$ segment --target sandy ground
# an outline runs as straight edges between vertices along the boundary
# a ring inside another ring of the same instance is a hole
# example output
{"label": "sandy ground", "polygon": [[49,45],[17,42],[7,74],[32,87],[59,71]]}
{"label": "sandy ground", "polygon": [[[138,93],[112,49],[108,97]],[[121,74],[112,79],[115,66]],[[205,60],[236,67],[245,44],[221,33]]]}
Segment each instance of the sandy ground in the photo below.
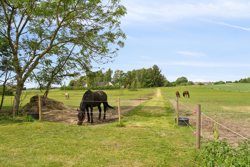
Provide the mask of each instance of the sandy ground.
{"label": "sandy ground", "polygon": [[[221,140],[225,140],[229,143],[235,145],[242,141],[246,138],[250,139],[250,121],[248,121],[250,118],[244,118],[244,120],[240,121],[234,121],[231,119],[227,119],[217,116],[215,119],[214,117],[209,115],[212,118],[226,127],[223,127],[219,125],[215,125],[215,123],[204,115],[202,115],[202,127],[201,134],[204,141],[214,139],[214,130],[216,126],[218,130],[219,134],[219,139]],[[196,122],[195,106],[191,107],[189,106],[179,105],[180,116],[189,118],[189,122],[192,127],[191,130],[195,130]],[[174,100],[170,100],[171,103],[176,110],[176,101]],[[238,133],[237,135],[229,130],[235,131],[234,132]],[[230,130],[226,129],[227,126]]]}
{"label": "sandy ground", "polygon": [[[78,119],[77,116],[78,112],[76,109],[70,108],[69,109],[61,110],[52,110],[43,112],[42,116],[42,120],[46,121],[57,122],[65,123],[70,124],[77,124]],[[117,107],[114,107],[114,109],[108,109],[106,113],[106,118],[107,119],[103,120],[104,119],[98,120],[99,113],[97,107],[94,107],[94,111],[93,113],[94,119],[94,123],[92,124],[100,124],[112,122],[118,119],[118,112]],[[121,110],[121,114],[128,112],[134,108],[149,99],[135,99],[130,101],[130,106],[122,107]],[[88,124],[86,119],[85,118],[84,124]],[[101,114],[102,117],[100,118],[103,118],[103,110]]]}

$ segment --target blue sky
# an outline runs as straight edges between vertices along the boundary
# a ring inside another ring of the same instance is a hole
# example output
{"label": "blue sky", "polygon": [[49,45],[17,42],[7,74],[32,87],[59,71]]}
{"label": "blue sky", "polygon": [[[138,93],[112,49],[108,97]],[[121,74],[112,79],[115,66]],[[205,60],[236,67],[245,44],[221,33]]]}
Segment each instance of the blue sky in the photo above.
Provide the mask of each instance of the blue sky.
{"label": "blue sky", "polygon": [[125,47],[120,50],[114,62],[101,66],[105,69],[110,68],[114,70],[118,69],[126,71],[145,67],[146,68],[153,66],[154,64],[158,65],[168,80],[172,81],[181,76],[186,76],[189,80],[196,81],[201,81],[236,80],[246,77],[250,77],[250,0],[156,0],[152,1],[138,0],[123,0],[122,3],[127,9],[127,14],[122,20],[122,28],[127,36],[125,43]]}

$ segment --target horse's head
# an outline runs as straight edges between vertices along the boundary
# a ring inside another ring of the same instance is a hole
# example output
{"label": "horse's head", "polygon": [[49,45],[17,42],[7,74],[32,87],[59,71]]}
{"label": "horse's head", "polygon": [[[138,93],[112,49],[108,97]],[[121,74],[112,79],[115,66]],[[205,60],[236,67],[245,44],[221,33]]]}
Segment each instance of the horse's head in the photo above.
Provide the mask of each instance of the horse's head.
{"label": "horse's head", "polygon": [[77,125],[82,125],[83,123],[84,117],[84,113],[80,111],[78,111],[78,120]]}
{"label": "horse's head", "polygon": [[85,106],[82,102],[80,105],[80,110],[77,109],[78,113],[78,123],[76,124],[81,125],[82,125],[85,118]]}

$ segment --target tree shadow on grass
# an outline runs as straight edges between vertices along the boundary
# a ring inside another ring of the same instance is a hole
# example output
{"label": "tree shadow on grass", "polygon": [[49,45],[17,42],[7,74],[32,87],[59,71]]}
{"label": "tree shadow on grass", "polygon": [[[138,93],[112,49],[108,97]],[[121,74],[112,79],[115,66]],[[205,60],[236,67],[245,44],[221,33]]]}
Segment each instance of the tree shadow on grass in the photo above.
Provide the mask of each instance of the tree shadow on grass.
{"label": "tree shadow on grass", "polygon": [[17,115],[14,119],[12,113],[8,111],[4,111],[6,112],[1,112],[0,115],[0,125],[16,124],[18,124],[28,122],[33,122],[34,120],[33,118],[29,117],[26,116],[28,115],[22,115],[24,114],[17,113]]}

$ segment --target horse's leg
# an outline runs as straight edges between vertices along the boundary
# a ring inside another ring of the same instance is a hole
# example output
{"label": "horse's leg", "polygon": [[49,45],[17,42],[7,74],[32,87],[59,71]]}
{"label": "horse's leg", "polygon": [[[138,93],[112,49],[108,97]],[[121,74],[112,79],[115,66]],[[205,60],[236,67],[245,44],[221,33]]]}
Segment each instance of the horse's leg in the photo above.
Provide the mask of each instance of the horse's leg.
{"label": "horse's leg", "polygon": [[107,104],[105,103],[103,103],[104,107],[104,114],[103,118],[105,121],[106,117],[106,114]]}
{"label": "horse's leg", "polygon": [[84,109],[83,114],[83,122],[85,119],[85,113],[86,111]]}
{"label": "horse's leg", "polygon": [[101,117],[101,105],[98,105],[99,114],[99,118],[98,118],[100,121]]}
{"label": "horse's leg", "polygon": [[93,107],[90,107],[91,111],[91,123],[93,123]]}
{"label": "horse's leg", "polygon": [[88,120],[89,123],[90,121],[89,108],[87,106],[86,108]]}

